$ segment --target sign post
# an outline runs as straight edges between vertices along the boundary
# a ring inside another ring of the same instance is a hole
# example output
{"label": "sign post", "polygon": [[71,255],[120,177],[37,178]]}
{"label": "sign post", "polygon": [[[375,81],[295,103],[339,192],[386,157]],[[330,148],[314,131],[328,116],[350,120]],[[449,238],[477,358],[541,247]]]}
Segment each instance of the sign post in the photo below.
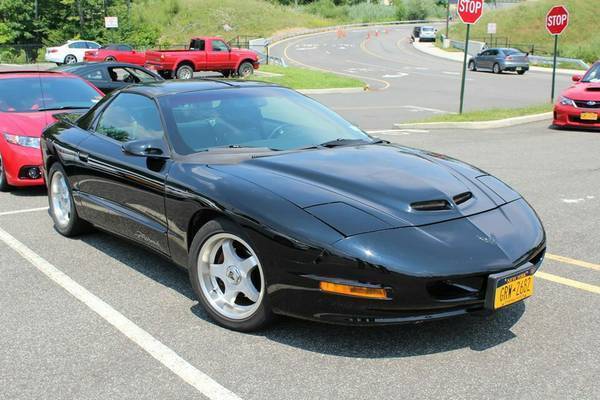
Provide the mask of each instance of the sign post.
{"label": "sign post", "polygon": [[565,6],[559,5],[550,9],[546,16],[546,27],[549,33],[554,36],[553,72],[552,75],[551,102],[554,102],[555,92],[556,70],[557,62],[558,40],[558,36],[567,28],[569,21],[569,13]]}
{"label": "sign post", "polygon": [[104,18],[105,20],[105,28],[118,28],[118,17],[112,16],[108,16]]}
{"label": "sign post", "polygon": [[490,41],[489,46],[492,47],[497,47],[493,45],[492,40],[493,35],[497,33],[497,24],[495,23],[488,23],[487,28],[487,32],[490,36]]}
{"label": "sign post", "polygon": [[466,76],[467,59],[469,44],[470,26],[478,21],[481,17],[483,10],[483,6],[484,0],[458,0],[457,10],[459,16],[463,23],[467,24],[465,45],[461,85],[460,102],[459,113],[462,114],[463,112],[464,96]]}

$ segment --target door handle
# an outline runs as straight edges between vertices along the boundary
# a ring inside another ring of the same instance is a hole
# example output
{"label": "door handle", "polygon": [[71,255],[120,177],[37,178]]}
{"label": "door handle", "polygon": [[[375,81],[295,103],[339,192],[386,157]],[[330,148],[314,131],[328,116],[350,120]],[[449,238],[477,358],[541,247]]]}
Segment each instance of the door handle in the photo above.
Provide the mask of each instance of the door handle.
{"label": "door handle", "polygon": [[78,155],[79,160],[85,163],[87,163],[89,158],[89,154],[84,152],[79,152]]}

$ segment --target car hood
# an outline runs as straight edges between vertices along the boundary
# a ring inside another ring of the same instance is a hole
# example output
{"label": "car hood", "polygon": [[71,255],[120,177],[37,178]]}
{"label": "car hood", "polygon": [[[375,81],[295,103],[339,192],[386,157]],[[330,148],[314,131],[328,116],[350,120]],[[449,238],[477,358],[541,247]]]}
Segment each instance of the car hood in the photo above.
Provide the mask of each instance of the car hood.
{"label": "car hood", "polygon": [[45,128],[57,120],[52,116],[58,112],[56,111],[35,111],[37,112],[15,113],[0,113],[0,130],[13,134],[27,136],[40,137]]}
{"label": "car hood", "polygon": [[581,82],[573,85],[564,91],[562,95],[568,98],[575,100],[590,101],[588,100],[600,101],[600,83],[589,83]]}
{"label": "car hood", "polygon": [[[364,231],[430,224],[463,217],[487,211],[507,202],[476,178],[486,173],[467,165],[436,154],[390,145],[363,145],[329,149],[309,150],[251,159],[237,164],[221,165],[211,165],[211,167],[254,183],[283,197],[337,228],[352,219],[358,220],[363,228],[337,229],[345,233],[355,234]],[[449,205],[448,209],[430,211],[416,210],[415,203],[445,200]],[[470,193],[472,197],[458,206],[454,200],[456,195]]]}

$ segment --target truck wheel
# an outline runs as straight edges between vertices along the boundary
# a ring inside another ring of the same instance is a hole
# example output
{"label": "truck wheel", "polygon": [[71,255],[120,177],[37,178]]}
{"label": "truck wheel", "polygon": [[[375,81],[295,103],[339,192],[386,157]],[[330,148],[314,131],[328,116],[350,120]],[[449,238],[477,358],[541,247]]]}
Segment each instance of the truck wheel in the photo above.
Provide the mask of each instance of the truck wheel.
{"label": "truck wheel", "polygon": [[177,79],[187,80],[193,78],[193,72],[194,72],[192,67],[186,64],[185,64],[178,67],[175,74]]}
{"label": "truck wheel", "polygon": [[241,63],[241,64],[238,69],[238,75],[243,78],[247,77],[253,73],[254,69],[252,63],[246,61],[246,62]]}

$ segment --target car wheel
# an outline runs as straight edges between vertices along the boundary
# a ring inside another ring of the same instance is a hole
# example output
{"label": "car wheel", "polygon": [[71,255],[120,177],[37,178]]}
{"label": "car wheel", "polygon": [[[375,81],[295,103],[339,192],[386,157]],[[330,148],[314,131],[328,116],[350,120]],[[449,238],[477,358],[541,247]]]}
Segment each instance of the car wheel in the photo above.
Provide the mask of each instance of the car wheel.
{"label": "car wheel", "polygon": [[238,75],[243,78],[247,77],[253,73],[254,71],[253,65],[249,62],[246,61],[241,64],[238,69]]}
{"label": "car wheel", "polygon": [[114,57],[110,56],[109,56],[105,58],[105,61],[108,62],[114,62],[117,60]]}
{"label": "car wheel", "polygon": [[185,80],[192,79],[193,77],[193,72],[194,72],[192,67],[188,65],[182,65],[177,68],[176,74],[176,78],[179,79]]}
{"label": "car wheel", "polygon": [[477,71],[476,65],[475,61],[471,60],[468,65],[468,69],[471,71]]}
{"label": "car wheel", "polygon": [[499,64],[497,63],[496,62],[493,66],[493,72],[496,74],[501,74],[502,72],[502,71]]}
{"label": "car wheel", "polygon": [[226,78],[230,78],[232,75],[233,74],[231,70],[223,70],[225,71],[221,71],[222,75]]}
{"label": "car wheel", "polygon": [[261,261],[255,250],[238,226],[224,218],[217,218],[204,225],[194,237],[189,254],[189,275],[192,286],[206,312],[221,326],[238,331],[253,331],[264,327],[272,320],[272,314],[268,301],[264,272]]}
{"label": "car wheel", "polygon": [[73,55],[70,54],[65,57],[64,62],[66,64],[73,64],[77,63],[77,58]]}
{"label": "car wheel", "polygon": [[2,160],[2,156],[0,154],[0,191],[5,192],[10,191],[11,187],[8,183],[5,173]]}
{"label": "car wheel", "polygon": [[518,74],[521,75],[525,74],[526,71],[522,70],[521,71],[517,71]]}
{"label": "car wheel", "polygon": [[87,230],[90,226],[78,216],[73,199],[72,192],[63,167],[58,163],[54,163],[50,169],[48,176],[49,177],[48,194],[49,206],[50,214],[54,222],[55,229],[61,234],[68,237],[77,235]]}

